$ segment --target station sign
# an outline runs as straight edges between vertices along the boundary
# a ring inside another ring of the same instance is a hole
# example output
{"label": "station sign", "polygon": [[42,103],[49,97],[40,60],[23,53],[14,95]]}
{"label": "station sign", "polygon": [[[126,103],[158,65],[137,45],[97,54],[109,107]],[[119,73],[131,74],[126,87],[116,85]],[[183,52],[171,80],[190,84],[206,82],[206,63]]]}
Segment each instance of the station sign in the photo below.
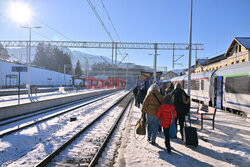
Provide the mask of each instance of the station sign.
{"label": "station sign", "polygon": [[12,72],[27,72],[27,67],[13,66],[12,68]]}

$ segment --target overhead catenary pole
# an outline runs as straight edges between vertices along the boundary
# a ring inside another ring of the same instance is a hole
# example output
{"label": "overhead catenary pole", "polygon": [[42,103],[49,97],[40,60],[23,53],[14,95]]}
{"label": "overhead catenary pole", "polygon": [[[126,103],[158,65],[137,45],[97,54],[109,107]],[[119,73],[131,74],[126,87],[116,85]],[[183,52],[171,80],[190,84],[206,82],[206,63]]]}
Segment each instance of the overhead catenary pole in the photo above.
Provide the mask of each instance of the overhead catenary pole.
{"label": "overhead catenary pole", "polygon": [[127,85],[128,81],[127,82],[128,78],[128,65],[127,63],[126,70],[126,91],[128,89]]}
{"label": "overhead catenary pole", "polygon": [[189,42],[189,56],[188,71],[188,90],[187,94],[190,96],[191,80],[191,63],[192,47],[192,14],[193,0],[191,0],[191,4],[190,19],[190,27]]}
{"label": "overhead catenary pole", "polygon": [[28,96],[30,99],[30,94],[31,92],[30,87],[31,81],[30,66],[31,52],[31,32],[32,28],[37,28],[35,29],[40,28],[41,28],[40,26],[30,27],[29,27],[24,26],[20,28],[25,28],[29,29],[29,34],[28,49],[28,87],[27,85],[28,89]]}
{"label": "overhead catenary pole", "polygon": [[174,62],[175,64],[174,55],[174,43],[173,45],[173,62],[172,67],[174,70]]}
{"label": "overhead catenary pole", "polygon": [[156,82],[156,72],[157,58],[157,44],[155,44],[154,50],[155,48],[154,61],[154,82]]}
{"label": "overhead catenary pole", "polygon": [[30,87],[31,81],[30,67],[30,63],[31,51],[31,27],[29,27],[29,50],[28,54],[29,52],[28,57],[28,97],[30,97],[31,89]]}

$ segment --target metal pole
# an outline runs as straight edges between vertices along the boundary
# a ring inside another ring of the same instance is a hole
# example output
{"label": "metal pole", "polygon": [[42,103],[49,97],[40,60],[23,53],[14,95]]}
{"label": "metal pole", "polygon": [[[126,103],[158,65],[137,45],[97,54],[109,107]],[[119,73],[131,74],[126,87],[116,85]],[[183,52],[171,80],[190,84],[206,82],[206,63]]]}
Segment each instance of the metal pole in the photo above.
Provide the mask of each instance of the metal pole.
{"label": "metal pole", "polygon": [[127,63],[126,74],[126,91],[128,87],[127,86],[127,81],[128,69],[128,65]]}
{"label": "metal pole", "polygon": [[30,89],[31,79],[30,68],[30,64],[31,50],[31,29],[33,28],[29,27],[29,50],[28,54],[29,52],[28,57],[28,97],[30,97],[31,90]]}
{"label": "metal pole", "polygon": [[174,43],[173,45],[173,62],[172,67],[174,70],[174,60],[175,62],[174,57]]}
{"label": "metal pole", "polygon": [[155,49],[154,60],[154,82],[156,82],[156,69],[157,55],[157,44],[155,44],[155,48],[153,49]]}
{"label": "metal pole", "polygon": [[112,65],[113,71],[111,68],[111,81],[113,85],[113,81],[112,78],[114,79],[114,62],[113,64],[114,60],[113,62],[114,56],[114,42],[112,42]]}
{"label": "metal pole", "polygon": [[196,50],[195,54],[196,52],[195,57],[195,62],[197,59],[197,45],[195,45],[196,47],[195,52]]}
{"label": "metal pole", "polygon": [[189,42],[189,56],[188,71],[188,90],[187,94],[190,96],[191,79],[191,63],[192,47],[191,49],[192,45],[192,12],[193,0],[191,0],[191,5],[190,20],[190,27]]}
{"label": "metal pole", "polygon": [[[115,49],[115,61],[114,74],[114,79],[117,78],[116,76],[116,72],[117,68],[116,70],[117,66],[117,44],[116,42]],[[115,86],[115,79],[114,81],[114,88]]]}
{"label": "metal pole", "polygon": [[65,82],[65,78],[66,68],[66,64],[64,64],[64,87],[66,85]]}
{"label": "metal pole", "polygon": [[19,72],[19,80],[18,93],[18,104],[20,104],[20,70]]}

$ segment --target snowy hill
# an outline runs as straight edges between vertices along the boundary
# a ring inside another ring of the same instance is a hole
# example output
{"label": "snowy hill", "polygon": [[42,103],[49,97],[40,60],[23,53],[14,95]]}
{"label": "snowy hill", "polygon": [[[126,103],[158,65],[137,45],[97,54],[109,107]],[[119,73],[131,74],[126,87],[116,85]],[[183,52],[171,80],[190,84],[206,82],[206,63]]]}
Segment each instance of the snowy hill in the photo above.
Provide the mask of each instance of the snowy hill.
{"label": "snowy hill", "polygon": [[[100,57],[100,56],[93,55],[89,54],[79,51],[71,51],[70,49],[66,48],[62,48],[64,52],[68,52],[71,57],[73,68],[75,68],[77,61],[78,60],[79,60],[83,71],[84,70],[85,70],[86,61],[88,58],[89,67],[96,63],[102,63],[107,62],[111,64],[112,64],[112,59],[109,58],[105,56]],[[14,60],[18,61],[22,63],[26,63],[27,61],[27,48],[8,48],[7,50],[11,57],[10,56],[10,60]],[[124,68],[126,68],[128,64],[128,68],[135,68],[137,65],[133,63],[121,63],[119,66],[119,67]],[[31,61],[35,60],[34,59],[34,56],[36,52],[36,47],[32,47],[31,50]],[[141,66],[146,70],[153,70],[150,68],[145,66]],[[119,64],[120,62],[118,61],[117,63]]]}

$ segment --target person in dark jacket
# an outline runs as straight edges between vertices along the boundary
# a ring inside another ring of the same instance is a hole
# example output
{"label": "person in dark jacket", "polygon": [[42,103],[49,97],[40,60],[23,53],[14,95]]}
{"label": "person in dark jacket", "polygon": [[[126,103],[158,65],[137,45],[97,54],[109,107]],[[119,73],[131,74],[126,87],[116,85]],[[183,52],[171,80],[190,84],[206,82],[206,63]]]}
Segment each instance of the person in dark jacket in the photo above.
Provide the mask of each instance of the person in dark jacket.
{"label": "person in dark jacket", "polygon": [[167,88],[165,84],[163,84],[160,90],[161,95],[164,96],[165,96],[166,92],[166,88]]}
{"label": "person in dark jacket", "polygon": [[143,86],[139,89],[138,96],[138,100],[139,106],[137,107],[140,107],[140,104],[143,104],[143,102],[147,94],[146,81]]}
{"label": "person in dark jacket", "polygon": [[174,106],[176,107],[177,115],[176,120],[175,118],[176,127],[177,129],[177,120],[179,121],[181,137],[183,141],[183,130],[185,118],[186,113],[187,115],[186,107],[186,103],[189,103],[188,100],[186,100],[188,96],[187,95],[185,91],[181,88],[181,84],[180,83],[176,83],[175,88],[175,89],[172,93],[172,95],[174,99],[173,102],[174,100]]}
{"label": "person in dark jacket", "polygon": [[171,101],[171,95],[166,95],[163,102],[159,108],[157,114],[157,118],[160,119],[160,123],[163,128],[164,132],[165,140],[165,147],[166,147],[168,152],[170,153],[171,152],[170,139],[169,130],[171,123],[172,115],[174,120],[175,119],[177,115],[175,108]]}
{"label": "person in dark jacket", "polygon": [[133,90],[134,97],[135,101],[135,106],[138,106],[138,96],[137,98],[138,94],[138,83]]}
{"label": "person in dark jacket", "polygon": [[174,87],[173,83],[170,83],[169,87],[167,88],[165,94],[170,94],[174,91]]}

